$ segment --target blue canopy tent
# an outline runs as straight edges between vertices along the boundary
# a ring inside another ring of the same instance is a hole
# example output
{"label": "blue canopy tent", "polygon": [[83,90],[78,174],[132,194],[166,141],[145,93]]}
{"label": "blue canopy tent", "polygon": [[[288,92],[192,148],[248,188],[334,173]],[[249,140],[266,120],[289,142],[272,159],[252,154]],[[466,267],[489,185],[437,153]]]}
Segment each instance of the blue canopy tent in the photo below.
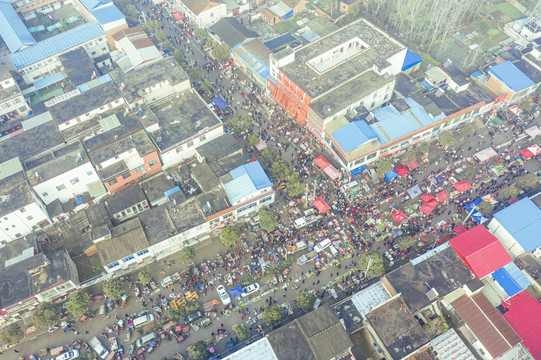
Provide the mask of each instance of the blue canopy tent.
{"label": "blue canopy tent", "polygon": [[465,209],[468,213],[472,212],[472,216],[479,224],[483,224],[484,222],[488,221],[488,218],[482,215],[475,207],[479,205],[479,204],[483,202],[483,198],[480,198],[476,200],[469,204],[464,207]]}
{"label": "blue canopy tent", "polygon": [[235,287],[229,290],[234,299],[240,298],[243,293],[244,295],[244,291],[240,284]]}
{"label": "blue canopy tent", "polygon": [[398,175],[398,174],[394,169],[389,172],[385,174],[385,180],[386,182],[390,182],[393,179],[399,176]]}
{"label": "blue canopy tent", "polygon": [[222,110],[228,107],[228,104],[219,96],[212,99],[212,100],[220,110]]}

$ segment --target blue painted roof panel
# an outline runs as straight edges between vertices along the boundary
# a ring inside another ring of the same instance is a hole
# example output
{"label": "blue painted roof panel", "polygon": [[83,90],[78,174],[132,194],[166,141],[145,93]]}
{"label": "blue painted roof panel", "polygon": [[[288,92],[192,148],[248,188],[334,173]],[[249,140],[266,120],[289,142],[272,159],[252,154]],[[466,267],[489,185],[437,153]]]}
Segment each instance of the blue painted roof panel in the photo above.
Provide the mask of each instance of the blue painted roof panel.
{"label": "blue painted roof panel", "polygon": [[364,120],[357,120],[351,122],[343,127],[337,130],[331,134],[342,148],[345,152],[349,152],[355,149],[371,140],[379,138],[374,131]]}
{"label": "blue painted roof panel", "polygon": [[54,55],[61,53],[90,40],[105,33],[98,23],[94,22],[90,22],[80,26],[44,40],[31,47],[9,55],[12,62],[16,69],[20,69]]}
{"label": "blue painted roof panel", "polygon": [[492,276],[505,291],[510,297],[514,296],[531,285],[530,281],[525,275],[517,266],[514,262],[508,264],[492,273]]}
{"label": "blue painted roof panel", "polygon": [[541,210],[530,198],[525,198],[517,202],[494,214],[494,218],[508,231],[522,248],[529,254],[541,246],[541,237],[538,235],[541,234]]}
{"label": "blue painted roof panel", "polygon": [[512,63],[510,61],[506,61],[489,68],[489,72],[497,78],[504,83],[511,89],[517,92],[529,87],[530,87],[536,84],[529,78]]}
{"label": "blue painted roof panel", "polygon": [[34,87],[39,90],[53,84],[58,82],[64,79],[64,75],[60,72],[58,72],[38,80],[33,83]]}
{"label": "blue painted roof panel", "polygon": [[422,57],[421,57],[415,53],[408,49],[407,49],[406,53],[402,67],[402,71],[404,71],[414,66],[422,61]]}
{"label": "blue painted roof panel", "polygon": [[269,49],[273,50],[281,46],[282,46],[286,45],[296,40],[294,36],[289,33],[286,33],[282,35],[268,41],[264,42],[264,46],[265,44]]}
{"label": "blue painted roof panel", "polygon": [[259,190],[273,186],[264,171],[259,162],[255,161],[241,166],[230,171],[230,175],[232,176],[233,180],[224,185],[225,190],[233,203],[250,195]]}
{"label": "blue painted roof panel", "polygon": [[91,10],[99,7],[113,2],[112,0],[81,0],[81,3],[89,10]]}
{"label": "blue painted roof panel", "polygon": [[0,2],[0,35],[8,47],[11,53],[15,53],[25,46],[31,46],[37,43],[22,21],[11,4],[2,2]]}
{"label": "blue painted roof panel", "polygon": [[100,24],[104,25],[118,20],[125,19],[124,15],[115,5],[111,5],[94,10],[92,10],[91,13]]}

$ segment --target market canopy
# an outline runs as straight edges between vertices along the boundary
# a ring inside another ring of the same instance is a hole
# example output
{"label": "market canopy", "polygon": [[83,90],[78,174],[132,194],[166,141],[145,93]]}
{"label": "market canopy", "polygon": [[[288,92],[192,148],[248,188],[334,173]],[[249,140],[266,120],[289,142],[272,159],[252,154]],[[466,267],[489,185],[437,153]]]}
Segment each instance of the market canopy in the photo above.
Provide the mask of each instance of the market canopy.
{"label": "market canopy", "polygon": [[225,101],[224,99],[219,96],[216,97],[212,99],[212,100],[220,110],[222,110],[228,107],[228,105]]}
{"label": "market canopy", "polygon": [[424,203],[420,208],[420,211],[424,213],[426,215],[430,215],[432,211],[436,208],[428,203]]}
{"label": "market canopy", "polygon": [[323,170],[331,165],[325,158],[322,154],[314,159],[314,162]]}
{"label": "market canopy", "polygon": [[332,180],[335,180],[339,178],[340,177],[340,173],[333,165],[329,166],[323,170]]}
{"label": "market canopy", "polygon": [[541,149],[538,145],[534,144],[534,145],[528,147],[527,149],[535,156],[539,155],[541,153]]}
{"label": "market canopy", "polygon": [[422,197],[420,197],[424,202],[428,202],[436,198],[431,194],[430,193],[426,193],[420,196]]}
{"label": "market canopy", "polygon": [[404,212],[400,209],[396,210],[394,210],[391,214],[391,215],[397,223],[400,223],[408,219]]}
{"label": "market canopy", "polygon": [[422,192],[419,185],[417,184],[411,188],[407,190],[407,192],[411,199],[413,199],[419,196]]}
{"label": "market canopy", "polygon": [[498,155],[491,147],[490,147],[476,153],[474,156],[476,158],[481,162],[485,162],[489,160],[489,159]]}
{"label": "market canopy", "polygon": [[519,151],[522,156],[526,159],[528,159],[534,156],[532,152],[528,149],[527,148]]}
{"label": "market canopy", "polygon": [[235,299],[242,296],[243,293],[244,295],[244,291],[240,284],[235,287],[229,290],[231,294]]}
{"label": "market canopy", "polygon": [[487,195],[483,196],[482,195],[481,199],[486,202],[488,202],[492,205],[494,205],[498,203],[498,202],[494,196],[490,194]]}
{"label": "market canopy", "polygon": [[475,220],[480,224],[482,224],[487,221],[488,221],[488,218],[482,215],[478,210],[477,206],[484,201],[480,198],[467,205],[463,208],[469,213],[471,213],[471,217]]}
{"label": "market canopy", "polygon": [[183,19],[184,17],[181,13],[177,12],[175,12],[172,14],[175,19],[178,20],[178,21]]}
{"label": "market canopy", "polygon": [[409,169],[412,170],[416,169],[420,167],[419,163],[415,160],[412,160],[406,163],[406,164]]}
{"label": "market canopy", "polygon": [[395,170],[399,176],[403,176],[408,174],[409,172],[408,168],[406,166],[402,165],[397,167],[396,166]]}
{"label": "market canopy", "polygon": [[264,141],[260,139],[258,143],[259,144],[255,144],[257,145],[255,146],[258,151],[261,151],[267,147],[267,145]]}
{"label": "market canopy", "polygon": [[531,137],[532,138],[534,138],[540,135],[541,135],[541,129],[536,125],[533,126],[525,130],[525,133]]}
{"label": "market canopy", "polygon": [[448,200],[450,200],[450,196],[448,192],[446,190],[442,190],[436,194],[436,196],[439,202],[442,203]]}
{"label": "market canopy", "polygon": [[435,198],[431,200],[426,202],[426,204],[430,205],[431,206],[436,207],[440,204],[439,203]]}
{"label": "market canopy", "polygon": [[398,174],[394,169],[389,172],[385,174],[385,181],[388,182],[397,177],[398,177]]}
{"label": "market canopy", "polygon": [[320,213],[324,213],[330,209],[331,208],[328,204],[322,197],[315,198],[312,202],[316,207],[319,211]]}
{"label": "market canopy", "polygon": [[470,183],[469,183],[467,179],[465,179],[461,181],[454,184],[453,185],[455,189],[459,192],[463,192],[472,189],[472,187]]}

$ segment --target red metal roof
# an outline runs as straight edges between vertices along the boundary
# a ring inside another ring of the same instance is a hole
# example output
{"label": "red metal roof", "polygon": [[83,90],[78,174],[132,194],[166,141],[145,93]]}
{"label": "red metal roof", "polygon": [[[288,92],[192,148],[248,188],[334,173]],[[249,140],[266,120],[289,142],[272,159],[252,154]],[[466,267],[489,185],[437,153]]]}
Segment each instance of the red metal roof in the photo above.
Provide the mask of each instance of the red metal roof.
{"label": "red metal roof", "polygon": [[541,304],[526,291],[523,291],[502,304],[510,309],[503,316],[520,336],[523,340],[523,344],[535,359],[541,359]]}
{"label": "red metal roof", "polygon": [[479,279],[484,277],[506,265],[512,261],[512,259],[498,240],[489,232],[483,226],[479,225],[461,234],[450,240],[451,245],[456,252],[469,267]]}

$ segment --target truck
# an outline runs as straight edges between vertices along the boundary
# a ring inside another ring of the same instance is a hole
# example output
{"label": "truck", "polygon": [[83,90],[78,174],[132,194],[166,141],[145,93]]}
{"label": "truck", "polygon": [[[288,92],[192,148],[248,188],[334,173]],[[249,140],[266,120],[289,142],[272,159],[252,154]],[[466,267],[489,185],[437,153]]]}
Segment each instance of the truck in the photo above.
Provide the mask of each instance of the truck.
{"label": "truck", "polygon": [[172,285],[180,279],[180,274],[177,272],[173,274],[165,277],[161,282],[161,286],[164,287],[164,288]]}
{"label": "truck", "polygon": [[106,359],[109,354],[109,352],[95,336],[91,339],[90,339],[88,343],[101,359]]}

